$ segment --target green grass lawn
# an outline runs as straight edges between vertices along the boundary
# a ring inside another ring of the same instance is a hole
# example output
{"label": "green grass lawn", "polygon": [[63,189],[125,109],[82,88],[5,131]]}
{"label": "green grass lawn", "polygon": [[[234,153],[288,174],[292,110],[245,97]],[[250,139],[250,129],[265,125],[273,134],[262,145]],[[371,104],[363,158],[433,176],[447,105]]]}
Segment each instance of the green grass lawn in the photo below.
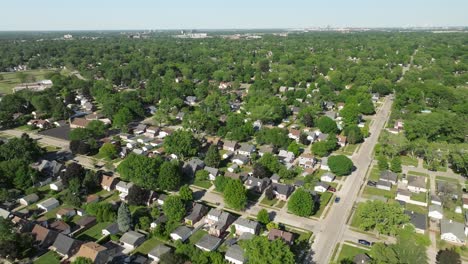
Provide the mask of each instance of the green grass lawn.
{"label": "green grass lawn", "polygon": [[280,209],[284,207],[284,205],[288,202],[282,200],[278,202],[274,207],[279,208],[280,208]]}
{"label": "green grass lawn", "polygon": [[344,259],[348,258],[352,260],[356,255],[361,254],[368,253],[369,251],[364,249],[352,246],[347,244],[343,244],[343,245],[340,252],[338,256],[338,263],[343,259]]}
{"label": "green grass lawn", "polygon": [[33,262],[35,264],[59,264],[60,262],[60,256],[56,253],[54,251],[50,251],[46,253]]}
{"label": "green grass lawn", "polygon": [[201,188],[205,189],[209,189],[212,185],[212,184],[209,180],[205,180],[201,181],[195,180],[193,184],[194,185]]}
{"label": "green grass lawn", "polygon": [[95,241],[101,238],[102,236],[102,229],[106,228],[106,227],[112,223],[108,222],[100,222],[102,223],[98,223],[89,229],[77,236],[77,239],[84,240],[90,240]]}
{"label": "green grass lawn", "polygon": [[370,198],[373,196],[382,196],[389,199],[394,199],[396,195],[396,190],[397,186],[393,186],[391,191],[390,191],[379,189],[375,187],[370,186],[366,186],[364,190],[363,194],[366,198]]}
{"label": "green grass lawn", "polygon": [[356,150],[358,148],[359,144],[348,144],[344,147],[339,149],[340,150],[335,151],[336,154],[352,155]]}
{"label": "green grass lawn", "polygon": [[421,176],[428,177],[428,174],[414,171],[407,171],[409,172],[406,174],[411,175]]}
{"label": "green grass lawn", "polygon": [[400,156],[401,161],[402,165],[411,166],[417,167],[418,166],[418,162],[417,158],[413,158],[408,156]]}
{"label": "green grass lawn", "polygon": [[[16,72],[11,72],[5,73],[7,72],[3,73],[0,73],[0,75],[2,75],[4,79],[0,81],[0,91],[1,93],[5,93],[7,94],[12,93],[12,89],[16,86],[21,83],[19,79],[17,77]],[[36,81],[42,80],[45,79],[45,75],[48,73],[54,72],[54,70],[31,70],[29,71],[23,71],[25,74],[33,76]]]}
{"label": "green grass lawn", "polygon": [[[436,171],[445,172],[447,171],[447,167],[445,166],[437,166],[436,169]],[[427,169],[429,168],[427,164],[425,163],[423,163],[423,168]]]}
{"label": "green grass lawn", "polygon": [[318,217],[320,217],[333,195],[333,193],[329,192],[324,192],[326,193],[322,193],[320,197],[320,207],[313,216]]}
{"label": "green grass lawn", "polygon": [[369,179],[369,180],[374,181],[378,181],[380,178],[380,171],[378,167],[379,166],[373,166],[370,172]]}
{"label": "green grass lawn", "polygon": [[261,200],[260,204],[268,206],[272,206],[276,204],[278,201],[279,200],[275,198],[271,200],[268,200],[267,197],[265,197]]}
{"label": "green grass lawn", "polygon": [[425,192],[421,192],[419,193],[414,193],[411,195],[411,199],[415,201],[423,202],[427,202],[427,193]]}
{"label": "green grass lawn", "polygon": [[208,232],[202,229],[197,230],[193,235],[191,235],[189,239],[190,243],[194,244],[198,242],[204,235],[208,234]]}
{"label": "green grass lawn", "polygon": [[158,245],[163,243],[162,241],[155,237],[152,238],[147,240],[144,243],[134,250],[134,254],[138,252],[145,255],[147,254]]}
{"label": "green grass lawn", "polygon": [[455,213],[454,208],[445,208],[443,209],[444,219],[451,219],[458,222],[463,223],[464,223],[464,215],[462,214]]}
{"label": "green grass lawn", "polygon": [[441,176],[436,176],[436,180],[451,182],[458,184],[459,182],[459,180],[457,179],[447,177]]}
{"label": "green grass lawn", "polygon": [[406,203],[405,208],[406,210],[411,211],[422,214],[426,215],[428,214],[428,210],[427,207],[420,206],[412,204]]}

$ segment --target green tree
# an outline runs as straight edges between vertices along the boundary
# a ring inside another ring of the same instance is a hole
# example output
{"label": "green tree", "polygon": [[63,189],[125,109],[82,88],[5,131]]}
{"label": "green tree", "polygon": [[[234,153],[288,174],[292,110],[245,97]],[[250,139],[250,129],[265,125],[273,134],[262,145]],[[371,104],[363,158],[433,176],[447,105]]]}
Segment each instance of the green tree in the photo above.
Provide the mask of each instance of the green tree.
{"label": "green tree", "polygon": [[209,147],[204,160],[205,164],[210,167],[218,168],[219,164],[221,160],[221,157],[217,148],[215,145],[212,145]]}
{"label": "green tree", "polygon": [[185,208],[184,204],[182,200],[179,196],[169,196],[164,203],[163,208],[163,210],[165,214],[170,221],[178,222],[184,217],[185,213]]}
{"label": "green tree", "polygon": [[356,212],[357,217],[360,219],[360,223],[359,228],[365,231],[375,229],[380,233],[390,235],[395,235],[402,225],[409,222],[409,217],[405,215],[402,209],[398,203],[385,203],[381,201],[368,201],[359,206]]}
{"label": "green tree", "polygon": [[228,206],[236,210],[243,210],[247,204],[247,194],[244,186],[240,180],[230,180],[226,185],[223,192],[224,196],[224,200]]}
{"label": "green tree", "polygon": [[352,171],[354,166],[353,162],[347,156],[343,155],[335,155],[337,156],[333,156],[329,157],[328,162],[329,167],[331,171],[332,172],[339,176],[349,175]]}
{"label": "green tree", "polygon": [[117,221],[119,228],[120,231],[122,232],[126,232],[131,228],[132,224],[131,214],[129,209],[126,203],[124,202],[122,202],[118,210]]}
{"label": "green tree", "polygon": [[298,156],[300,153],[300,148],[299,144],[295,141],[292,141],[289,145],[287,149],[289,151],[293,153],[294,153],[295,156]]}
{"label": "green tree", "polygon": [[382,170],[387,170],[389,168],[388,163],[387,157],[384,155],[379,155],[378,160],[378,164],[379,170],[384,171]]}
{"label": "green tree", "polygon": [[342,118],[345,124],[348,125],[356,124],[358,122],[358,118],[360,111],[358,105],[354,104],[346,104],[344,108],[340,111],[340,115]]}
{"label": "green tree", "polygon": [[367,115],[371,115],[375,113],[375,108],[373,103],[370,99],[366,99],[360,102],[359,109],[362,114]]}
{"label": "green tree", "polygon": [[191,188],[187,185],[183,185],[179,190],[179,194],[182,200],[187,201],[192,201],[193,199],[193,192]]}
{"label": "green tree", "polygon": [[460,264],[462,263],[461,260],[459,252],[458,254],[453,248],[451,249],[440,250],[436,256],[437,264]]}
{"label": "green tree", "polygon": [[288,204],[288,210],[292,212],[293,214],[304,217],[311,216],[314,205],[313,201],[312,196],[309,192],[301,188],[299,188],[293,193],[289,199]]}
{"label": "green tree", "polygon": [[261,223],[266,225],[271,221],[270,218],[269,214],[267,210],[263,208],[263,209],[260,210],[257,215],[257,220]]}
{"label": "green tree", "polygon": [[216,177],[214,182],[215,188],[218,191],[222,193],[223,193],[225,189],[228,182],[233,180],[227,177],[221,176],[217,176],[219,177]]}
{"label": "green tree", "polygon": [[97,120],[93,120],[86,126],[86,130],[88,130],[91,135],[95,138],[100,138],[105,136],[106,134],[106,125],[101,121]]}
{"label": "green tree", "polygon": [[116,156],[117,158],[117,150],[114,144],[110,143],[104,143],[100,149],[99,152],[100,155],[104,157],[110,159],[114,159]]}
{"label": "green tree", "polygon": [[396,173],[401,173],[402,171],[402,167],[401,160],[399,156],[395,156],[391,161],[390,168],[390,170]]}
{"label": "green tree", "polygon": [[171,153],[183,158],[188,157],[194,156],[197,154],[199,147],[199,142],[193,136],[189,131],[179,130],[164,138],[164,145],[166,152]]}
{"label": "green tree", "polygon": [[283,241],[278,239],[273,241],[269,241],[265,236],[256,236],[250,240],[246,240],[242,247],[245,249],[245,256],[249,261],[250,264],[263,264],[267,263],[276,264],[291,264],[295,263],[294,255],[291,251],[289,246],[286,245]]}
{"label": "green tree", "polygon": [[322,141],[312,144],[311,149],[311,151],[316,155],[320,157],[323,157],[328,155],[331,151],[326,141]]}
{"label": "green tree", "polygon": [[180,170],[179,165],[172,162],[166,161],[161,165],[159,174],[158,179],[158,187],[164,190],[175,190],[180,186],[181,180],[181,174]]}
{"label": "green tree", "polygon": [[158,180],[157,176],[159,171],[159,168],[162,163],[161,158],[151,158],[141,155],[131,153],[126,159],[119,164],[117,168],[121,178],[123,180],[131,181],[137,185],[149,189],[156,190],[158,187]]}
{"label": "green tree", "polygon": [[326,116],[323,116],[318,119],[317,124],[318,127],[322,133],[335,134],[338,132],[338,128],[336,122],[334,121],[330,118]]}
{"label": "green tree", "polygon": [[13,224],[9,219],[5,219],[0,216],[0,257],[12,260],[26,258],[32,253],[31,249],[35,240],[31,233],[18,233],[14,232],[14,228]]}
{"label": "green tree", "polygon": [[344,133],[347,138],[348,143],[352,144],[361,143],[363,140],[363,135],[360,128],[356,125],[353,125],[345,127],[344,132]]}
{"label": "green tree", "polygon": [[149,217],[148,216],[144,216],[139,218],[139,228],[144,230],[148,230],[150,227],[151,221]]}
{"label": "green tree", "polygon": [[113,117],[113,126],[122,130],[123,131],[124,131],[128,128],[128,124],[133,120],[133,116],[131,111],[126,107],[122,107]]}

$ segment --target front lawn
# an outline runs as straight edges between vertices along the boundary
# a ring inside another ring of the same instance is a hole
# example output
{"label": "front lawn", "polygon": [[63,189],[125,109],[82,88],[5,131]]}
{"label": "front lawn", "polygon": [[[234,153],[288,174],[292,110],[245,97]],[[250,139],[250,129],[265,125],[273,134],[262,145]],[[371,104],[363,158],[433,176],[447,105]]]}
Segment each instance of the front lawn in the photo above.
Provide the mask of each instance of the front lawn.
{"label": "front lawn", "polygon": [[408,156],[400,156],[401,161],[402,165],[408,166],[412,166],[416,167],[418,166],[418,162],[417,158],[413,158]]}
{"label": "front lawn", "polygon": [[278,199],[274,198],[275,199],[270,200],[266,197],[265,197],[261,200],[260,204],[263,205],[270,206],[270,207],[274,205],[278,202]]}
{"label": "front lawn", "polygon": [[318,217],[320,217],[326,207],[333,195],[333,193],[329,192],[325,192],[320,195],[320,207],[313,215],[313,216]]}
{"label": "front lawn", "polygon": [[420,202],[427,202],[427,193],[425,192],[421,192],[419,193],[413,193],[411,196],[411,200],[417,201]]}
{"label": "front lawn", "polygon": [[376,182],[380,179],[380,171],[378,167],[379,166],[373,166],[370,172],[369,179],[369,180],[373,181],[377,181]]}
{"label": "front lawn", "polygon": [[60,264],[60,257],[57,253],[53,251],[50,251],[41,256],[32,263],[36,264]]}
{"label": "front lawn", "polygon": [[205,189],[209,189],[212,185],[211,181],[207,180],[201,180],[203,181],[197,180],[195,180],[193,184],[194,185],[201,188]]}
{"label": "front lawn", "polygon": [[390,191],[379,189],[375,187],[370,186],[366,186],[364,190],[363,194],[366,198],[370,198],[374,196],[382,196],[389,199],[394,199],[397,186],[393,186],[391,191]]}
{"label": "front lawn", "polygon": [[353,260],[356,255],[362,254],[369,253],[369,251],[364,249],[353,246],[347,244],[343,244],[340,253],[338,257],[338,263],[342,260],[347,258]]}
{"label": "front lawn", "polygon": [[145,241],[144,243],[134,250],[134,254],[138,252],[145,255],[147,254],[158,245],[161,244],[163,244],[163,242],[158,239],[159,238],[154,237]]}
{"label": "front lawn", "polygon": [[79,235],[78,235],[77,239],[82,240],[91,241],[95,241],[101,238],[102,236],[102,230],[111,224],[110,222],[100,222],[102,223],[98,223]]}

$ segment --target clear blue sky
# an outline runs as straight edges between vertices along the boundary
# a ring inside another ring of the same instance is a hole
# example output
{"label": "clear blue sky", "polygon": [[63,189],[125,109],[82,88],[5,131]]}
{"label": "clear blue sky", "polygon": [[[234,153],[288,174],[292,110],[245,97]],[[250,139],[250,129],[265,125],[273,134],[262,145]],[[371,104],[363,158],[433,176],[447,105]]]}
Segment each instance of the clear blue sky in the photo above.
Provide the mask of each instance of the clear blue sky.
{"label": "clear blue sky", "polygon": [[468,26],[468,0],[304,0],[192,0],[26,0],[6,0],[1,2],[0,30],[59,30],[122,29],[190,29],[202,28],[206,29],[233,28],[286,28],[323,27],[329,25],[333,27],[391,27],[414,26]]}

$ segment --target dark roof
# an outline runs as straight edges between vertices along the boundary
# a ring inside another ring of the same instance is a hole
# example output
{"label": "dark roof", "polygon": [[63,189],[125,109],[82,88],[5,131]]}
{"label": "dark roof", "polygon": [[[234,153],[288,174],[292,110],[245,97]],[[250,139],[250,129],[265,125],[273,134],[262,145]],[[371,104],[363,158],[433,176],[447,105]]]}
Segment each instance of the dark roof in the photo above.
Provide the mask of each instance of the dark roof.
{"label": "dark roof", "polygon": [[273,190],[282,195],[284,195],[288,196],[294,191],[294,187],[290,185],[274,183],[271,185],[273,186]]}
{"label": "dark roof", "polygon": [[59,233],[53,245],[55,249],[55,251],[63,255],[69,255],[74,251],[78,249],[81,245],[81,241],[77,240],[74,239],[68,236]]}
{"label": "dark roof", "polygon": [[76,222],[76,224],[83,227],[83,226],[87,226],[91,224],[96,222],[96,217],[92,216],[84,216]]}
{"label": "dark roof", "polygon": [[272,229],[269,231],[268,238],[270,240],[274,240],[280,238],[286,242],[288,243],[292,243],[293,242],[294,234],[286,231],[284,231],[277,229]]}
{"label": "dark roof", "polygon": [[397,174],[388,170],[384,171],[383,170],[380,174],[380,180],[388,181],[392,181],[396,182],[397,180],[397,176],[398,178]]}
{"label": "dark roof", "polygon": [[421,214],[406,210],[403,212],[410,217],[410,222],[416,227],[414,228],[425,230],[427,229],[427,220],[426,215]]}
{"label": "dark roof", "polygon": [[194,220],[198,219],[204,215],[207,211],[208,208],[202,204],[196,203],[194,206],[192,211],[191,214],[186,217],[186,219],[194,221]]}

